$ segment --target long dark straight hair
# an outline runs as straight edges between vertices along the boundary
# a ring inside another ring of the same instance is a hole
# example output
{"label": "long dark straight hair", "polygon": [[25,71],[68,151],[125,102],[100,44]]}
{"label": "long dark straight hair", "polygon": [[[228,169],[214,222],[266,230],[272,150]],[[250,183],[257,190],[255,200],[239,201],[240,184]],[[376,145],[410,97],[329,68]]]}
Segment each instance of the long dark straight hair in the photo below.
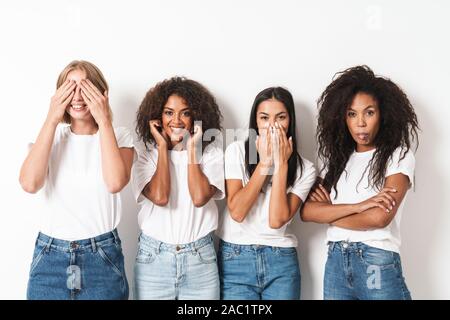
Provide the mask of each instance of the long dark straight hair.
{"label": "long dark straight hair", "polygon": [[258,93],[255,99],[250,113],[249,128],[249,135],[245,142],[245,164],[247,173],[250,178],[256,168],[257,164],[260,161],[259,156],[256,152],[256,163],[250,163],[249,159],[250,151],[250,145],[255,146],[256,136],[251,132],[257,132],[258,129],[257,124],[257,114],[258,106],[264,101],[273,99],[282,103],[285,107],[289,115],[289,125],[287,133],[287,138],[292,137],[293,147],[293,151],[288,161],[288,168],[287,187],[292,186],[295,181],[298,165],[300,165],[300,177],[303,172],[303,163],[302,159],[297,151],[296,126],[295,107],[292,95],[289,91],[281,87],[269,87]]}

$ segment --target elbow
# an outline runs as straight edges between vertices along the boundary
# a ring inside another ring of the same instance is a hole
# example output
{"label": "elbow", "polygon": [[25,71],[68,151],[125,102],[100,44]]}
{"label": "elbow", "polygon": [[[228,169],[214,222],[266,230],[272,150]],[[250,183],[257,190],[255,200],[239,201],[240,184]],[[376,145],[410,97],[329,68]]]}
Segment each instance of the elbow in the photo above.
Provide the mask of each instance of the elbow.
{"label": "elbow", "polygon": [[377,212],[372,221],[372,224],[373,228],[380,229],[387,227],[390,224],[391,220],[389,216],[388,215],[393,213],[387,213],[381,210],[379,211],[381,212]]}
{"label": "elbow", "polygon": [[306,222],[310,222],[312,221],[310,216],[306,213],[304,212],[306,211],[302,210],[300,212],[300,217],[302,221]]}
{"label": "elbow", "polygon": [[21,186],[24,191],[31,194],[35,194],[36,193],[41,189],[42,185],[43,184],[40,184],[35,181],[28,181],[26,180],[21,177],[19,180]]}
{"label": "elbow", "polygon": [[197,209],[198,208],[202,207],[210,200],[204,197],[197,197],[192,199],[194,205]]}
{"label": "elbow", "polygon": [[270,219],[269,217],[269,227],[272,229],[279,229],[285,225],[289,220],[280,218],[276,219]]}
{"label": "elbow", "polygon": [[115,180],[117,181],[108,182],[106,183],[106,187],[108,191],[108,192],[113,194],[118,193],[123,190],[123,189],[128,183],[130,178],[129,179],[129,176],[119,179]]}
{"label": "elbow", "polygon": [[242,223],[244,220],[245,216],[239,212],[237,212],[234,210],[232,210],[228,205],[230,215],[232,219],[238,223]]}
{"label": "elbow", "polygon": [[151,200],[155,205],[160,206],[162,207],[167,205],[169,201],[169,197],[167,196],[160,195]]}
{"label": "elbow", "polygon": [[285,225],[285,222],[281,221],[270,221],[269,223],[269,227],[272,229],[279,229]]}
{"label": "elbow", "polygon": [[307,204],[306,204],[301,208],[300,213],[300,217],[302,221],[307,222],[318,222],[317,219],[317,217],[311,212],[310,208],[307,208]]}

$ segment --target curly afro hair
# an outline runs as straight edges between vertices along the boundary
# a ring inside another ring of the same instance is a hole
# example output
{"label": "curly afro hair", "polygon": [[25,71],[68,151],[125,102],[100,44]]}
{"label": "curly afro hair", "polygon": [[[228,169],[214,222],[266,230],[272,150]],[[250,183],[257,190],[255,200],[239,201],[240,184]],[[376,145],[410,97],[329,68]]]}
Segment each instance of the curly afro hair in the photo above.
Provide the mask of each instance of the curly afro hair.
{"label": "curly afro hair", "polygon": [[[136,129],[138,136],[144,143],[148,150],[149,145],[154,145],[155,141],[150,130],[149,121],[157,119],[161,120],[163,108],[170,96],[175,95],[185,100],[190,109],[192,117],[192,122],[197,121],[201,121],[203,133],[210,129],[222,130],[221,123],[223,117],[221,113],[214,97],[204,86],[197,82],[183,77],[172,77],[156,84],[156,85],[147,92],[137,112]],[[202,150],[211,142],[202,140]]]}
{"label": "curly afro hair", "polygon": [[323,163],[321,170],[328,168],[323,183],[329,192],[333,187],[337,195],[336,185],[345,168],[350,155],[355,151],[356,145],[346,125],[346,113],[354,98],[357,93],[365,93],[370,95],[377,101],[381,115],[379,131],[374,140],[376,149],[372,158],[368,165],[370,185],[381,190],[384,183],[388,160],[399,146],[402,150],[400,160],[404,158],[405,154],[410,150],[412,142],[416,142],[416,150],[418,146],[418,121],[412,105],[401,88],[389,79],[375,75],[369,67],[364,65],[350,68],[336,74],[332,81],[322,94],[318,101],[319,112],[317,130],[316,134],[319,147],[319,157]]}

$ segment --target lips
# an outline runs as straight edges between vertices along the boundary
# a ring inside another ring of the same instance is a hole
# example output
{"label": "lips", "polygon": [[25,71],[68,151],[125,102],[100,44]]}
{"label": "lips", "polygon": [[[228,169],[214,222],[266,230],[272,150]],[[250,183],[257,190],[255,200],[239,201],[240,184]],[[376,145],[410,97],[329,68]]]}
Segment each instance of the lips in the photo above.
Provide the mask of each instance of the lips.
{"label": "lips", "polygon": [[173,133],[177,135],[182,134],[185,132],[185,128],[183,127],[170,127]]}
{"label": "lips", "polygon": [[82,110],[86,109],[86,105],[84,104],[74,104],[70,106],[72,107],[71,108],[76,111],[84,111]]}
{"label": "lips", "polygon": [[358,133],[357,135],[356,133],[356,137],[361,140],[366,141],[368,140],[369,136],[369,134],[365,133]]}

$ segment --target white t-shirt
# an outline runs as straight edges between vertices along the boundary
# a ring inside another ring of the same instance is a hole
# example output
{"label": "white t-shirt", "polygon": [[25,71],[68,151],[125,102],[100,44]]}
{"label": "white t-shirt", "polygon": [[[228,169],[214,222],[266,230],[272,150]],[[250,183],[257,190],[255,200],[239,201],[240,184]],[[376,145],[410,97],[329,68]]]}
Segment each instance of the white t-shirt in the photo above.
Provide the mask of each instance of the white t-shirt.
{"label": "white t-shirt", "polygon": [[[380,191],[368,185],[369,168],[366,168],[374,153],[375,149],[365,152],[354,152],[350,157],[346,165],[345,170],[338,181],[337,186],[338,195],[336,199],[334,188],[332,188],[330,195],[333,204],[350,204],[362,202],[376,195]],[[329,227],[327,233],[327,241],[339,241],[362,242],[370,246],[390,251],[399,252],[400,245],[401,241],[400,236],[400,223],[403,209],[407,196],[406,194],[400,205],[394,218],[389,225],[383,228],[372,230],[362,231],[346,229],[334,226]],[[403,160],[400,161],[401,149],[398,147],[388,161],[386,172],[386,177],[399,173],[408,176],[410,183],[410,187],[413,187],[414,179],[415,157],[411,151],[406,154]],[[360,180],[364,172],[364,179]]]}
{"label": "white t-shirt", "polygon": [[[121,215],[121,202],[120,193],[112,194],[107,190],[102,173],[100,140],[98,132],[92,135],[77,135],[72,132],[69,126],[59,125],[56,130],[49,160],[48,172],[44,188],[40,194],[43,201],[41,231],[49,236],[70,241],[90,238],[113,230],[119,223]],[[119,148],[134,148],[133,138],[129,130],[124,127],[113,128]]]}
{"label": "white t-shirt", "polygon": [[[255,203],[241,223],[236,222],[231,216],[228,208],[226,208],[222,216],[220,228],[217,231],[217,235],[225,241],[237,244],[246,245],[254,245],[252,244],[282,247],[297,247],[297,238],[290,230],[289,225],[293,219],[277,230],[269,227],[269,210],[271,187],[270,182],[262,191],[259,195]],[[250,180],[245,167],[245,141],[237,141],[230,144],[227,149],[225,155],[225,179],[241,179],[244,187]],[[316,171],[313,164],[309,161],[302,157],[304,165],[302,176],[300,178],[300,166],[297,170],[297,176],[293,186],[287,189],[287,193],[292,193],[296,195],[304,202],[316,178]]]}
{"label": "white t-shirt", "polygon": [[169,167],[171,188],[168,205],[164,206],[157,206],[141,193],[144,188],[157,170],[158,152],[156,146],[151,146],[149,151],[144,147],[140,147],[138,152],[139,156],[137,161],[132,170],[132,187],[134,196],[141,208],[138,215],[138,223],[143,233],[160,241],[171,244],[186,244],[200,239],[216,229],[218,222],[218,209],[214,200],[224,199],[225,194],[223,160],[223,150],[212,143],[205,148],[199,162],[203,173],[208,179],[210,184],[217,188],[215,195],[202,207],[195,207],[190,195],[188,185],[188,155],[186,150],[181,151],[169,150]]}

